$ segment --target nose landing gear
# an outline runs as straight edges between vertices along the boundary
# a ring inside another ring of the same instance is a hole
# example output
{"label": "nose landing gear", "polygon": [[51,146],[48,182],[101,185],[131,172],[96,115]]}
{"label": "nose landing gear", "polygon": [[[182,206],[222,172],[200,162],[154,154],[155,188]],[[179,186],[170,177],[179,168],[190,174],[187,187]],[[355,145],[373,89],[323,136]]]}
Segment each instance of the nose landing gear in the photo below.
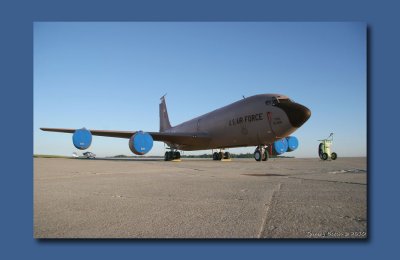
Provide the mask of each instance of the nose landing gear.
{"label": "nose landing gear", "polygon": [[257,146],[254,153],[254,157],[256,161],[267,161],[269,157],[269,154],[267,148],[266,150],[267,146],[265,145],[261,145]]}

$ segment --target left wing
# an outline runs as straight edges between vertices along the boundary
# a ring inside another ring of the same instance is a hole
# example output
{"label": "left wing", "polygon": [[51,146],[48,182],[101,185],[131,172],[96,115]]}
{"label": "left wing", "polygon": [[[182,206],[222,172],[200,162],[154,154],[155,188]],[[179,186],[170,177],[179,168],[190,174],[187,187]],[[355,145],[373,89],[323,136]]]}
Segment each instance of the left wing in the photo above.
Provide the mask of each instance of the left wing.
{"label": "left wing", "polygon": [[[146,132],[151,135],[154,141],[160,141],[173,143],[175,144],[194,145],[200,142],[210,141],[209,135],[205,133],[196,133],[182,132],[178,133],[160,132]],[[99,136],[109,137],[124,138],[128,139],[132,137],[137,131],[125,131],[103,130],[89,130],[92,135]],[[70,133],[74,133],[77,129],[55,128],[40,128],[41,130],[46,131],[55,132]]]}

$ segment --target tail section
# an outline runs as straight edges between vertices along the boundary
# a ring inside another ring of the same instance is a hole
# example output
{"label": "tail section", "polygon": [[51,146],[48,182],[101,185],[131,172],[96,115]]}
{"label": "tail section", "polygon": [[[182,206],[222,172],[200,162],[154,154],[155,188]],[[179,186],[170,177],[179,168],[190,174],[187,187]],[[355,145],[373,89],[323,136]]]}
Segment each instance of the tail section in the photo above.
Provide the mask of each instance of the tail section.
{"label": "tail section", "polygon": [[161,97],[161,102],[159,106],[160,125],[160,132],[163,132],[168,129],[172,127],[171,126],[168,115],[165,99],[165,95]]}

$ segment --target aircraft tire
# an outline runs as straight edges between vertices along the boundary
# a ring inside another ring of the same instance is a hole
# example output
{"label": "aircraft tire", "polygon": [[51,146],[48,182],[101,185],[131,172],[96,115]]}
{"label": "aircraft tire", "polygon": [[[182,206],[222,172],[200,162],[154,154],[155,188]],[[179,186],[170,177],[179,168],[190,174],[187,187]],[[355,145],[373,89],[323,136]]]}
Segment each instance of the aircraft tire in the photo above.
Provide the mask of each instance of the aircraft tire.
{"label": "aircraft tire", "polygon": [[165,161],[169,161],[170,159],[170,155],[168,151],[166,153],[165,151],[164,159]]}
{"label": "aircraft tire", "polygon": [[261,161],[261,156],[262,158],[261,153],[257,148],[256,151],[254,153],[254,157],[256,161]]}
{"label": "aircraft tire", "polygon": [[222,158],[226,159],[230,159],[230,153],[229,152],[225,152],[224,155],[224,157]]}
{"label": "aircraft tire", "polygon": [[337,159],[337,155],[334,151],[331,155],[331,159],[334,160],[336,160]]}
{"label": "aircraft tire", "polygon": [[328,154],[327,153],[323,153],[322,156],[322,160],[327,160],[328,158]]}
{"label": "aircraft tire", "polygon": [[262,161],[267,161],[269,158],[269,154],[266,148],[263,155]]}
{"label": "aircraft tire", "polygon": [[218,160],[218,154],[219,153],[215,152],[213,154],[213,160]]}
{"label": "aircraft tire", "polygon": [[181,158],[180,153],[181,152],[173,152],[173,159],[180,159]]}

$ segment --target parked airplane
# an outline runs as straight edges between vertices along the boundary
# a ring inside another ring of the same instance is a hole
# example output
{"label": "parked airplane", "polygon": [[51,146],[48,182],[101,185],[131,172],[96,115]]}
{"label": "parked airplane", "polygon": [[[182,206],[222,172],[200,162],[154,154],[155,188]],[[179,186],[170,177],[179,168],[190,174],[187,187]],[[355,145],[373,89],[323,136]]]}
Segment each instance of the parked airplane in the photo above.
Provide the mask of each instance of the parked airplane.
{"label": "parked airplane", "polygon": [[298,146],[298,141],[296,137],[290,135],[307,121],[311,115],[311,111],[306,107],[291,100],[286,96],[278,94],[261,94],[242,99],[236,102],[172,127],[169,120],[164,94],[159,105],[160,127],[159,132],[127,131],[94,130],[80,129],[48,128],[40,128],[45,131],[73,133],[73,143],[76,148],[83,150],[90,146],[92,139],[92,135],[101,136],[123,138],[129,139],[129,148],[134,154],[143,155],[149,152],[153,145],[153,141],[161,141],[167,144],[170,151],[165,152],[165,160],[168,161],[181,158],[178,150],[189,151],[211,149],[220,150],[213,153],[213,160],[218,160],[231,158],[229,152],[224,152],[224,148],[256,146],[254,157],[256,161],[267,160],[270,154],[281,154],[287,151],[294,151]]}

